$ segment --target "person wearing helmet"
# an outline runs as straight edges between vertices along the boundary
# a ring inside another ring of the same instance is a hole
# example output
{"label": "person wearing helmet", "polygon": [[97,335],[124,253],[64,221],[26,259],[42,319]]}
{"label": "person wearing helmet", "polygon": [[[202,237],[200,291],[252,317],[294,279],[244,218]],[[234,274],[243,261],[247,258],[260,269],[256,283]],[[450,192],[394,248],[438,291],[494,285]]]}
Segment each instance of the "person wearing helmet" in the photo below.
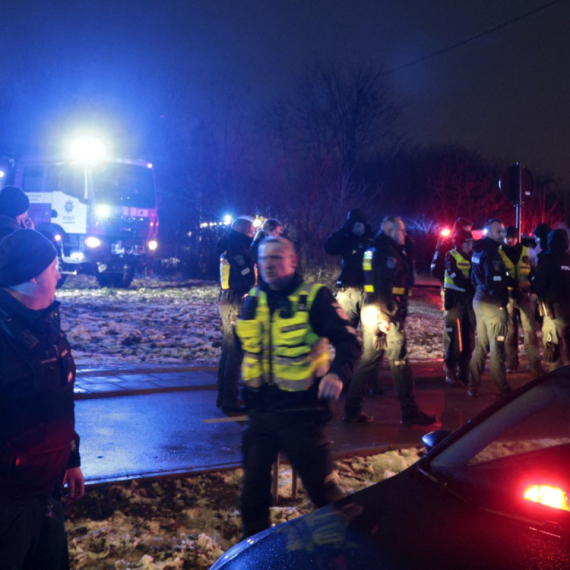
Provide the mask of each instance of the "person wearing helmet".
{"label": "person wearing helmet", "polygon": [[445,320],[444,339],[444,358],[446,377],[446,383],[452,386],[468,385],[469,363],[474,346],[476,322],[472,304],[474,289],[470,279],[471,275],[471,260],[473,245],[473,238],[472,233],[459,228],[453,235],[453,242],[456,247],[445,254],[444,299]]}
{"label": "person wearing helmet", "polygon": [[518,351],[519,331],[519,322],[523,330],[524,340],[524,345],[531,374],[536,377],[544,373],[541,363],[536,332],[535,311],[536,307],[530,292],[530,283],[534,275],[529,248],[519,242],[517,227],[510,226],[506,228],[504,243],[500,246],[499,250],[507,271],[507,279],[509,298],[507,307],[508,317],[508,330],[505,347],[507,362],[507,372],[516,373],[519,365]]}

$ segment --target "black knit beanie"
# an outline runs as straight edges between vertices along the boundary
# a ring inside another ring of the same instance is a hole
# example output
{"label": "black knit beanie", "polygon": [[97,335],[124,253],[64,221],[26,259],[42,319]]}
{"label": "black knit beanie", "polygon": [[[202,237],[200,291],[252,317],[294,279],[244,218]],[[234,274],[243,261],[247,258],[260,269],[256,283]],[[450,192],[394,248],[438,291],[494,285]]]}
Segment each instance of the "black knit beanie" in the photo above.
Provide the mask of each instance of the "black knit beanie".
{"label": "black knit beanie", "polygon": [[41,274],[53,261],[56,257],[57,253],[53,244],[38,231],[27,229],[19,229],[8,235],[0,241],[0,286],[9,287],[23,283]]}
{"label": "black knit beanie", "polygon": [[0,214],[15,218],[15,217],[24,213],[29,209],[30,205],[28,196],[23,192],[21,188],[14,186],[7,186],[0,190]]}

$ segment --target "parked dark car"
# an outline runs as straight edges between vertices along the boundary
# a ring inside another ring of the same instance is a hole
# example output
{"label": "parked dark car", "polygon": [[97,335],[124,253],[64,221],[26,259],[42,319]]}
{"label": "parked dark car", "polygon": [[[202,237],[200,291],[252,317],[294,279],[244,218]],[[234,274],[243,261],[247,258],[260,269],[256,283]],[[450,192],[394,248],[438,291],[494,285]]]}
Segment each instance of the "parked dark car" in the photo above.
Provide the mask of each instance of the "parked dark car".
{"label": "parked dark car", "polygon": [[453,569],[570,569],[570,366],[531,382],[505,397],[452,434],[440,431],[423,436],[429,450],[424,457],[402,473],[349,496],[331,505],[258,534],[229,549],[213,566],[211,570],[274,569]]}

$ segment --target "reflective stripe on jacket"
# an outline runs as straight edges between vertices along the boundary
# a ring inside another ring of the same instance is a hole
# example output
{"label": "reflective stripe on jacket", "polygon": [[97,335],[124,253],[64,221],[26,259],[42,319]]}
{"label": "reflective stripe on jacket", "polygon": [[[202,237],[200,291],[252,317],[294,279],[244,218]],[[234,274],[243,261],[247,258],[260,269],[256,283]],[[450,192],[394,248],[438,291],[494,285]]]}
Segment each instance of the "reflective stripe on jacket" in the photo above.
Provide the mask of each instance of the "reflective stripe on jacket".
{"label": "reflective stripe on jacket", "polygon": [[328,340],[319,336],[313,331],[309,321],[310,310],[315,297],[323,285],[317,284],[303,283],[287,298],[291,307],[278,309],[271,315],[268,307],[266,293],[257,287],[250,290],[250,296],[257,299],[254,315],[252,319],[239,319],[236,325],[236,333],[241,341],[244,354],[242,365],[242,378],[249,387],[257,388],[264,384],[276,384],[280,389],[288,391],[304,391],[310,388],[315,378],[324,376],[329,368]]}
{"label": "reflective stripe on jacket", "polygon": [[522,246],[521,253],[516,265],[512,261],[507,255],[501,246],[499,250],[509,277],[510,277],[518,281],[524,280],[528,280],[531,272],[530,257],[530,249],[526,246]]}
{"label": "reflective stripe on jacket", "polygon": [[[456,261],[457,268],[460,270],[464,278],[468,280],[470,277],[471,266],[471,262],[463,257],[456,249],[454,249],[448,252]],[[461,287],[457,286],[454,281],[455,274],[450,274],[446,268],[444,278],[444,283],[443,285],[445,289],[451,289],[462,292],[466,292],[466,289]]]}

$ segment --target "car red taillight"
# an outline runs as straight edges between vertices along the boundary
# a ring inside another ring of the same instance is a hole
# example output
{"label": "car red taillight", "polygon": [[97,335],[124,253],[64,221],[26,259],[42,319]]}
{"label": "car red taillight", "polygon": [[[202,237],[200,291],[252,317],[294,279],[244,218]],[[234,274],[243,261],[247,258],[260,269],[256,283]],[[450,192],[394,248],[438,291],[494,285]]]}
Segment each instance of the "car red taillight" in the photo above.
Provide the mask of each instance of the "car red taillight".
{"label": "car red taillight", "polygon": [[539,503],[543,505],[562,510],[570,511],[567,494],[563,489],[546,485],[532,485],[525,490],[524,497],[527,500]]}

